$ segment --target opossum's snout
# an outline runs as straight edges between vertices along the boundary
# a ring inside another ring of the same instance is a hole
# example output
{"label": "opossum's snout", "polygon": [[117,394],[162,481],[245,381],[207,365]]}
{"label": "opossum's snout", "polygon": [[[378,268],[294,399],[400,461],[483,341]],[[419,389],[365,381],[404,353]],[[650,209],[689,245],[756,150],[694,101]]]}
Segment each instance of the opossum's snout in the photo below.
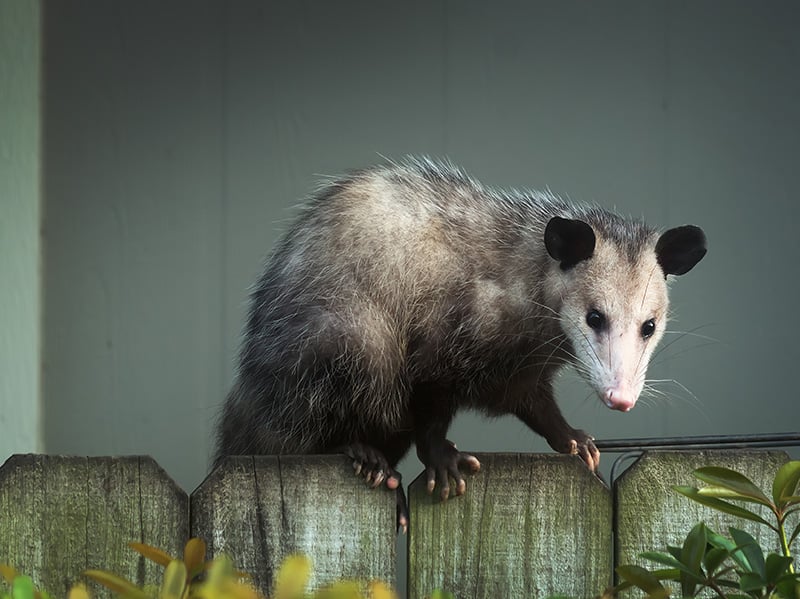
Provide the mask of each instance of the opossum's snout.
{"label": "opossum's snout", "polygon": [[623,384],[606,388],[601,394],[601,398],[607,407],[613,410],[617,410],[623,412],[627,412],[631,410],[637,401],[639,393],[633,390],[626,385]]}

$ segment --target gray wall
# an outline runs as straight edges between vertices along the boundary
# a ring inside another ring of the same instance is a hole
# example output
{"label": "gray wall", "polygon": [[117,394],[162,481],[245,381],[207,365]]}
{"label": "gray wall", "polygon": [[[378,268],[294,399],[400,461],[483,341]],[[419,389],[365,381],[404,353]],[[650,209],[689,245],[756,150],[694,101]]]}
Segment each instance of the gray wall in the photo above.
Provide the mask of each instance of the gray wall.
{"label": "gray wall", "polygon": [[0,0],[0,463],[11,453],[33,452],[41,448],[40,419],[41,289],[40,194],[40,73],[41,9],[38,0]]}
{"label": "gray wall", "polygon": [[[206,473],[215,415],[230,383],[248,287],[300,199],[314,189],[322,176],[412,152],[449,157],[490,185],[551,189],[572,199],[596,202],[668,227],[688,222],[703,225],[711,242],[707,259],[673,286],[674,331],[695,331],[705,337],[680,336],[655,359],[652,377],[679,381],[659,387],[669,396],[645,401],[627,415],[606,410],[584,384],[567,375],[560,387],[562,408],[573,425],[589,429],[598,437],[797,431],[793,368],[800,360],[795,316],[800,125],[797,28],[800,11],[794,2],[469,2],[153,2],[50,2],[46,4],[46,167],[45,441],[48,452],[87,454],[150,453],[188,490]],[[547,450],[546,445],[513,419],[488,422],[470,414],[459,418],[450,434],[460,447],[476,450]],[[420,468],[413,458],[403,466],[409,476]]]}

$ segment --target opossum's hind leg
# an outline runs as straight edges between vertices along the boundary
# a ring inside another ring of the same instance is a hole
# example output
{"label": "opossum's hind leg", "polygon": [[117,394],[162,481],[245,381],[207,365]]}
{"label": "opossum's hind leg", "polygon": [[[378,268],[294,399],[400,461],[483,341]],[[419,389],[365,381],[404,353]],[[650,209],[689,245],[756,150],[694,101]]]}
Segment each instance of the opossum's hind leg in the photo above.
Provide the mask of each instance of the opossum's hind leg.
{"label": "opossum's hind leg", "polygon": [[426,487],[429,494],[433,493],[437,486],[442,500],[447,500],[451,493],[450,479],[455,483],[454,494],[463,495],[467,489],[464,474],[474,474],[480,470],[480,462],[475,456],[459,451],[454,443],[444,437],[459,405],[451,390],[446,387],[433,384],[422,384],[417,386],[412,397],[412,409],[417,427],[415,431],[417,455],[425,467]]}
{"label": "opossum's hind leg", "polygon": [[463,473],[474,474],[480,471],[480,462],[475,456],[459,451],[454,443],[446,439],[442,443],[428,445],[426,464],[427,493],[432,494],[438,484],[441,500],[447,500],[450,495],[450,478],[455,482],[455,495],[463,495],[466,490],[466,483]]}

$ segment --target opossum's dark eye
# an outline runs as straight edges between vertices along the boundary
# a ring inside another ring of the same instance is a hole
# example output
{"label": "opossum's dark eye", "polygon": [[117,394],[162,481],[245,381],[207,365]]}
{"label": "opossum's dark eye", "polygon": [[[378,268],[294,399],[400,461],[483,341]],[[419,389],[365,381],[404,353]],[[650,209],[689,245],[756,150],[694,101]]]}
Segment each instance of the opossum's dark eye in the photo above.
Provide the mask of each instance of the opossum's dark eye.
{"label": "opossum's dark eye", "polygon": [[606,320],[603,314],[598,311],[593,309],[588,312],[586,318],[587,325],[592,329],[598,331],[604,329],[606,324]]}
{"label": "opossum's dark eye", "polygon": [[644,322],[641,328],[641,333],[642,337],[646,339],[650,337],[654,334],[656,326],[654,321],[655,320],[651,319]]}

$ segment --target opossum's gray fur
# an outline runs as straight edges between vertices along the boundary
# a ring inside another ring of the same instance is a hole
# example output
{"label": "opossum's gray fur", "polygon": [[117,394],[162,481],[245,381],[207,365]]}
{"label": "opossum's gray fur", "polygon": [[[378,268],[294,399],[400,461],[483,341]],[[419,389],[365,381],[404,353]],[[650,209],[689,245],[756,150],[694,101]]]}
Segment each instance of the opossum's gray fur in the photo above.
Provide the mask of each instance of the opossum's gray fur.
{"label": "opossum's gray fur", "polygon": [[405,161],[357,171],[330,184],[310,200],[272,256],[253,291],[235,383],[223,409],[216,457],[237,454],[310,453],[332,451],[354,441],[372,442],[395,465],[415,439],[411,401],[418,387],[432,382],[452,390],[451,396],[441,399],[494,414],[517,413],[523,386],[548,386],[554,370],[569,358],[570,348],[551,309],[542,306],[545,274],[558,265],[548,256],[543,243],[544,228],[553,215],[582,220],[634,261],[645,245],[653,245],[657,232],[643,223],[625,219],[598,208],[572,205],[546,192],[499,191],[485,187],[451,164],[411,157]]}

